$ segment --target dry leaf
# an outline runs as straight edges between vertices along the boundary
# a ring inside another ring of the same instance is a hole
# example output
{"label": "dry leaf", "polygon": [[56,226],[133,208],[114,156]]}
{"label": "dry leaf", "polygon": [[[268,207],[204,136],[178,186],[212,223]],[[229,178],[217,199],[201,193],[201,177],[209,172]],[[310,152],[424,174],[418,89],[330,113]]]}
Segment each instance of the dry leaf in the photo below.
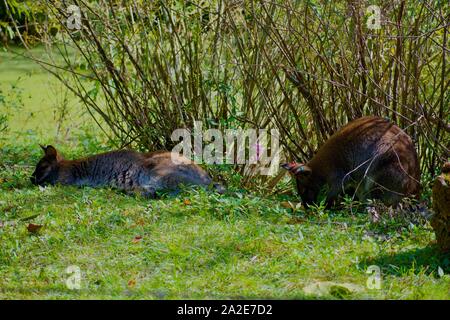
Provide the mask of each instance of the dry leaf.
{"label": "dry leaf", "polygon": [[186,205],[191,205],[191,201],[188,199],[184,199],[183,203]]}
{"label": "dry leaf", "polygon": [[27,225],[27,230],[31,233],[37,233],[42,227],[42,225],[37,224],[33,224],[31,223]]}
{"label": "dry leaf", "polygon": [[294,202],[288,201],[284,201],[279,204],[284,208],[295,210],[297,210],[301,208],[302,204],[301,202]]}
{"label": "dry leaf", "polygon": [[132,241],[133,243],[137,243],[141,241],[142,240],[142,236],[135,236],[133,240]]}
{"label": "dry leaf", "polygon": [[285,208],[292,208],[292,206],[290,202],[288,201],[284,201],[280,203],[281,206]]}
{"label": "dry leaf", "polygon": [[134,279],[132,279],[128,281],[128,287],[134,287],[136,284],[136,280]]}

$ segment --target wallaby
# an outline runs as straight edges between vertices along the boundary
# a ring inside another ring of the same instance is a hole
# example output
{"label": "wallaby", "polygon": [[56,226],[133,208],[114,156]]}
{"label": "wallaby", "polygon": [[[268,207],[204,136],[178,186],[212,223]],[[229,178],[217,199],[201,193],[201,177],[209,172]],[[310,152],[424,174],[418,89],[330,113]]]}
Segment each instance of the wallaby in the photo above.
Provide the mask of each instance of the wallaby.
{"label": "wallaby", "polygon": [[319,201],[318,196],[322,193],[328,205],[333,205],[339,195],[345,193],[354,195],[361,201],[371,198],[380,199],[387,205],[396,205],[404,196],[417,195],[420,191],[420,173],[418,157],[411,138],[397,126],[382,118],[374,116],[366,116],[350,122],[331,136],[307,164],[292,162],[281,165],[295,177],[298,191],[303,202],[307,205]]}
{"label": "wallaby", "polygon": [[110,186],[128,192],[138,193],[145,197],[153,198],[157,196],[157,192],[166,190],[176,193],[181,185],[197,185],[205,187],[212,186],[218,193],[224,193],[224,188],[219,184],[215,184],[207,173],[195,163],[180,155],[172,152],[160,151],[148,153],[141,153],[131,150],[121,150],[104,153],[77,160],[65,160],[53,146],[41,147],[45,153],[43,157],[38,163],[34,172],[31,177],[32,183],[36,185],[53,185],[57,184],[95,187]]}

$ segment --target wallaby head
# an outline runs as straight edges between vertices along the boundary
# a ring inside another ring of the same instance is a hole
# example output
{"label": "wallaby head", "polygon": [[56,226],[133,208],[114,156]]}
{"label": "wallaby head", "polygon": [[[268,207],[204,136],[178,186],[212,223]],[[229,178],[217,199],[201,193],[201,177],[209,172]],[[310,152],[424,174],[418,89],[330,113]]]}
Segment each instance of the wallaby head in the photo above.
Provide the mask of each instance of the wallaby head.
{"label": "wallaby head", "polygon": [[40,160],[36,166],[35,170],[30,178],[32,183],[36,185],[40,185],[55,184],[58,176],[58,170],[59,166],[58,164],[63,158],[59,154],[55,148],[51,145],[45,146],[40,145],[40,146],[44,152],[44,156]]}
{"label": "wallaby head", "polygon": [[315,199],[315,195],[313,191],[312,184],[313,184],[312,177],[313,172],[312,168],[307,165],[308,164],[300,163],[293,161],[288,163],[282,164],[281,167],[287,170],[293,177],[296,181],[298,193],[302,200],[306,203],[312,203]]}

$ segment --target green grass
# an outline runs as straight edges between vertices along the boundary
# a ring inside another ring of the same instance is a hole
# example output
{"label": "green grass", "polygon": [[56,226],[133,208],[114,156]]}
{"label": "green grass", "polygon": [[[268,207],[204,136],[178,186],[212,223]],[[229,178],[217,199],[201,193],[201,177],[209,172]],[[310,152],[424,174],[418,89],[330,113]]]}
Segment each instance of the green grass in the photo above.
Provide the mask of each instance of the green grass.
{"label": "green grass", "polygon": [[[295,196],[266,197],[240,190],[238,185],[231,185],[228,195],[218,195],[199,190],[184,191],[180,196],[151,200],[128,196],[114,190],[64,187],[37,188],[28,181],[33,167],[41,155],[37,142],[50,143],[54,141],[57,122],[49,117],[55,110],[54,101],[45,94],[56,83],[35,66],[23,67],[13,55],[3,53],[0,57],[0,83],[4,95],[10,95],[15,76],[29,77],[19,85],[27,102],[19,108],[23,114],[10,116],[10,131],[0,142],[0,299],[105,298],[123,299],[230,298],[423,299],[450,299],[450,258],[438,254],[433,245],[434,235],[428,223],[404,219],[373,223],[364,212],[317,210],[309,212],[284,208],[283,201],[298,201]],[[69,158],[106,149],[105,143],[96,133],[77,127],[58,145]],[[380,266],[382,273],[381,289],[368,289],[366,285],[369,276],[366,272],[370,265]],[[81,290],[70,290],[65,284],[71,274],[65,273],[68,266],[78,266],[81,271]],[[31,223],[43,226],[37,233],[31,233],[26,228]],[[36,115],[26,123],[31,111]]]}
{"label": "green grass", "polygon": [[[80,128],[91,128],[94,124],[81,104],[54,76],[44,70],[36,63],[25,57],[26,53],[22,48],[12,48],[11,51],[0,50],[0,114],[8,114],[9,131],[0,136],[0,147],[3,140],[29,142],[29,136],[42,138],[42,143],[49,141],[66,142],[81,133]],[[43,60],[48,59],[45,49],[37,46],[32,52],[36,59]]]}

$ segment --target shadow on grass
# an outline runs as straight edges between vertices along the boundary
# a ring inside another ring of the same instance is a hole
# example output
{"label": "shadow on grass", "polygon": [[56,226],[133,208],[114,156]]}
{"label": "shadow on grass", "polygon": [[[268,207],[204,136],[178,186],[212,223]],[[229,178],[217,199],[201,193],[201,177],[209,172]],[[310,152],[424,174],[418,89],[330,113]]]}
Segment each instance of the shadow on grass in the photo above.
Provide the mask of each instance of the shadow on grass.
{"label": "shadow on grass", "polygon": [[441,253],[435,245],[430,245],[423,248],[405,251],[393,254],[380,255],[374,258],[363,260],[360,265],[362,268],[366,269],[371,265],[378,265],[382,270],[383,274],[389,274],[395,276],[403,276],[408,273],[412,273],[417,274],[421,272],[428,274],[434,273],[438,275],[438,269],[441,268],[445,274],[450,274],[450,254]]}

